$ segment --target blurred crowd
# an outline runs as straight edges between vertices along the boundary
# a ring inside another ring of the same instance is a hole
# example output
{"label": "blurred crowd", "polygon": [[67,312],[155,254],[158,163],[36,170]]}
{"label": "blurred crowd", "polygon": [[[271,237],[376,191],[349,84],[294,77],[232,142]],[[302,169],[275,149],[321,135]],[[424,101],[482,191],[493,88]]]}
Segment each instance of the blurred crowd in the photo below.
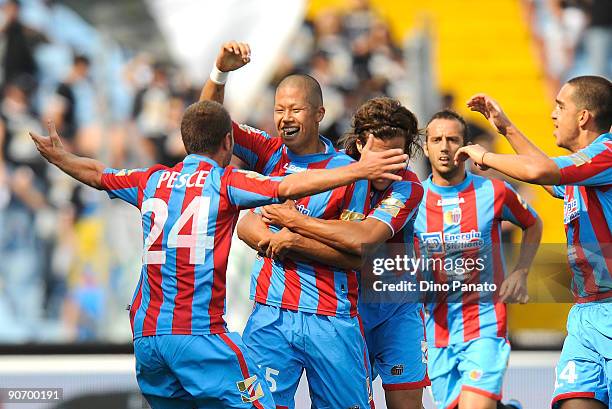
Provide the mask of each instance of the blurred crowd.
{"label": "blurred crowd", "polygon": [[[185,156],[178,127],[185,107],[197,99],[201,84],[193,84],[173,64],[122,48],[66,6],[51,0],[6,0],[0,3],[0,291],[0,343],[93,341],[126,342],[131,338],[126,310],[140,271],[142,237],[137,213],[124,203],[108,200],[105,194],[79,185],[41,160],[27,132],[46,133],[46,121],[54,120],[66,146],[74,153],[101,159],[111,167],[144,167],[157,162],[172,166]],[[246,122],[275,134],[272,118],[275,85],[287,74],[298,71],[316,77],[322,85],[326,111],[320,132],[335,141],[349,128],[352,113],[365,100],[382,94],[397,98],[408,107],[414,107],[413,77],[403,47],[393,40],[388,22],[371,9],[367,0],[352,0],[349,11],[328,10],[303,23],[280,60],[267,88],[262,92]],[[587,10],[594,10],[600,0],[584,0],[591,8],[579,7],[583,22],[579,31],[574,23],[561,24],[557,18],[581,1],[532,0],[546,16],[539,20],[571,30],[574,47],[563,58],[589,57],[588,41],[601,41],[605,30],[609,42],[610,21],[602,28],[598,18],[610,10],[602,10],[589,19]],[[250,264],[239,254],[237,267],[242,280],[230,280],[230,299],[233,293],[246,294]],[[492,137],[475,123],[471,126],[479,144],[493,144]],[[557,67],[557,77],[568,74],[571,64],[560,65],[551,58],[548,66]],[[440,108],[454,107],[452,95],[441,97]],[[557,5],[562,14],[542,11]],[[248,311],[248,299],[235,299]]]}
{"label": "blurred crowd", "polygon": [[568,79],[575,76],[589,74],[604,76],[608,78],[612,78],[612,3],[608,0],[527,0],[531,23],[535,34],[540,43],[547,74],[551,79],[555,90]]}

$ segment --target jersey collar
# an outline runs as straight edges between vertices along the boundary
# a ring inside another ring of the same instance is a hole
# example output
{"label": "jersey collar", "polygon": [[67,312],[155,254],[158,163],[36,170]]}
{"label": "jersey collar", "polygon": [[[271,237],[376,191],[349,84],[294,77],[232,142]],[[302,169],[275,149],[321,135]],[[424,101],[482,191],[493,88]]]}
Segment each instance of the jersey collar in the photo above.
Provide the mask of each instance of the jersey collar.
{"label": "jersey collar", "polygon": [[457,185],[449,186],[441,186],[434,183],[433,180],[432,175],[429,176],[428,181],[429,188],[433,191],[439,194],[450,193],[455,193],[460,192],[464,190],[469,186],[473,179],[473,175],[470,172],[466,171],[465,179],[461,183]]}
{"label": "jersey collar", "polygon": [[217,162],[210,158],[206,156],[198,154],[188,154],[183,161],[185,163],[192,163],[204,161],[214,167],[220,167],[220,166]]}
{"label": "jersey collar", "polygon": [[285,146],[284,148],[286,153],[288,157],[291,161],[302,162],[316,162],[324,160],[337,153],[331,141],[325,137],[321,135],[318,136],[325,146],[324,152],[316,153],[312,154],[300,155],[295,154]]}

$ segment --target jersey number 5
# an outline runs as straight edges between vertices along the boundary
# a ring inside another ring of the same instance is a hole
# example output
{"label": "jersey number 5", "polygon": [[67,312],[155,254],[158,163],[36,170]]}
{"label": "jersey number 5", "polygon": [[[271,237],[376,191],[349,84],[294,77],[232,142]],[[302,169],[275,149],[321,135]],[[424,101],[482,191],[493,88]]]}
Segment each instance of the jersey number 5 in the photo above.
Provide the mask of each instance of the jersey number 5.
{"label": "jersey number 5", "polygon": [[[189,263],[195,265],[204,263],[206,250],[214,248],[214,237],[206,235],[208,228],[208,219],[210,207],[210,197],[195,196],[185,210],[180,215],[171,228],[167,238],[167,248],[190,248],[190,256]],[[141,209],[142,216],[151,211],[154,222],[144,242],[143,264],[164,264],[166,260],[166,252],[162,250],[150,250],[153,245],[162,233],[168,217],[168,206],[164,201],[158,198],[151,198],[143,202]],[[191,220],[191,234],[180,234],[180,230]]]}

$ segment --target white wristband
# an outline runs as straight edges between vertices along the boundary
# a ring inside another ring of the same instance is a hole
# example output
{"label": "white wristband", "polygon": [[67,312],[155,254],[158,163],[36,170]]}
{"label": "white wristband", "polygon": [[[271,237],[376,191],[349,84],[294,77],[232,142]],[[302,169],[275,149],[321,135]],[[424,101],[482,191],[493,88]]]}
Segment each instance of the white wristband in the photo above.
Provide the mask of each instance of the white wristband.
{"label": "white wristband", "polygon": [[215,63],[209,77],[212,82],[219,85],[224,85],[227,81],[229,73],[230,72],[223,72],[218,69]]}

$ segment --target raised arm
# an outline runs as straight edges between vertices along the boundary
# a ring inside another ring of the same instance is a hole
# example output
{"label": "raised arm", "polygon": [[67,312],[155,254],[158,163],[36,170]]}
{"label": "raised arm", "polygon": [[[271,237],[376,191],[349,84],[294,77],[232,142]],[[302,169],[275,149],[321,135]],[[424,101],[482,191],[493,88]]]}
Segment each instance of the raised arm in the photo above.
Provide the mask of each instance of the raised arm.
{"label": "raised arm", "polygon": [[223,104],[224,100],[224,90],[229,72],[238,69],[247,64],[250,60],[250,49],[248,44],[231,41],[223,44],[217,57],[213,69],[202,90],[200,96],[200,101],[207,100],[211,100]]}
{"label": "raised arm", "polygon": [[476,94],[466,103],[470,110],[481,113],[499,133],[503,135],[508,141],[517,154],[521,155],[541,157],[547,157],[547,155],[526,137],[512,122],[503,111],[500,105],[494,100],[486,94]]}
{"label": "raised arm", "polygon": [[70,176],[83,183],[97,189],[102,189],[101,181],[105,165],[97,160],[77,156],[66,151],[57,132],[55,125],[53,121],[48,121],[49,136],[42,136],[30,131],[30,135],[38,150],[45,159]]}

